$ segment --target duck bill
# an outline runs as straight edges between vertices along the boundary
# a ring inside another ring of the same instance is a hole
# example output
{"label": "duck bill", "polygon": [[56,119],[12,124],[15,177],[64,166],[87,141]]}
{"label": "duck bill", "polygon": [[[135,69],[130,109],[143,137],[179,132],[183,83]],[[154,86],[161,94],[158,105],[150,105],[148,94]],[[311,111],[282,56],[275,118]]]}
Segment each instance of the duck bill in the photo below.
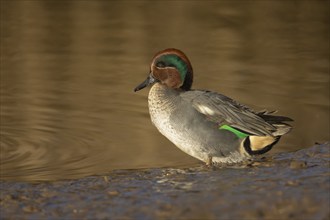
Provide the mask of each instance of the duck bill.
{"label": "duck bill", "polygon": [[149,75],[145,81],[144,81],[140,84],[134,89],[134,92],[136,92],[156,82],[156,79],[151,75],[153,74],[149,74]]}

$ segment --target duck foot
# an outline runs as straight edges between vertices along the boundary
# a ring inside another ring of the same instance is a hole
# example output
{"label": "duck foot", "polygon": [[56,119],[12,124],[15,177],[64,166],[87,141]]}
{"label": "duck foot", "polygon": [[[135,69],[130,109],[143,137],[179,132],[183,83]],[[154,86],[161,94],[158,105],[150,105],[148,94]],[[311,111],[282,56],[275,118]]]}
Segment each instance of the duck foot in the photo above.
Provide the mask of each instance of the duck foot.
{"label": "duck foot", "polygon": [[215,169],[214,164],[212,160],[212,156],[208,156],[208,158],[205,164],[207,168],[209,168],[214,169],[214,167]]}

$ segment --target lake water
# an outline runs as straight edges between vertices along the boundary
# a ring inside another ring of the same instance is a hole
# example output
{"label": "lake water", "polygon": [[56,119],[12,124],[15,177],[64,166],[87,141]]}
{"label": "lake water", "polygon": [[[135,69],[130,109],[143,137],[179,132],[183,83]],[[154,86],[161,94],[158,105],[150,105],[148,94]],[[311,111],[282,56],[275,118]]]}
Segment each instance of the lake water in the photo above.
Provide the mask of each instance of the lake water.
{"label": "lake water", "polygon": [[197,165],[198,161],[184,154],[157,131],[150,122],[147,104],[148,88],[135,94],[132,89],[146,78],[152,56],[160,50],[171,47],[183,50],[191,60],[194,70],[194,81],[193,88],[204,89],[220,92],[256,109],[280,110],[278,113],[295,119],[293,131],[282,139],[269,154],[293,151],[309,147],[315,143],[329,141],[329,14],[328,1],[221,1],[217,2],[193,1],[119,1],[9,1],[1,1],[1,179],[30,181],[78,178],[95,174],[103,174],[115,169],[128,169],[162,167],[187,167]]}

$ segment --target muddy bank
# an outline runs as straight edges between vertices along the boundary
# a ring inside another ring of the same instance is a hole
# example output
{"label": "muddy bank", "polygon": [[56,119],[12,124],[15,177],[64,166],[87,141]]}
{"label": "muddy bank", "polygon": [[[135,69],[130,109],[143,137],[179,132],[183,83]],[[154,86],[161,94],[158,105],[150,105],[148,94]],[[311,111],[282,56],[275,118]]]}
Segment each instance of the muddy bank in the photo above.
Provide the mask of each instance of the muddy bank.
{"label": "muddy bank", "polygon": [[329,143],[328,143],[291,153],[282,153],[269,158],[262,158],[248,165],[233,167],[210,169],[203,166],[185,169],[174,169],[120,170],[114,171],[105,176],[95,176],[75,180],[44,183],[31,183],[2,181],[0,201],[1,207],[1,219],[127,219],[267,219],[329,219],[330,211],[330,187],[329,166],[330,160]]}

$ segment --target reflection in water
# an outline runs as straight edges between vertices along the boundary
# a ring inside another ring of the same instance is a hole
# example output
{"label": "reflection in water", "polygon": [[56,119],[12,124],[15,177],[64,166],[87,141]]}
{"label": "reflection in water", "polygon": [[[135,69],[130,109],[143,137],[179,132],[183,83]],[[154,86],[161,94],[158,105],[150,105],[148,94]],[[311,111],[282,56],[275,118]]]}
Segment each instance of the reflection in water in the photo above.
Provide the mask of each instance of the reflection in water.
{"label": "reflection in water", "polygon": [[132,91],[133,87],[147,76],[150,58],[159,50],[169,47],[176,47],[186,52],[192,62],[195,74],[194,88],[205,88],[223,93],[241,102],[256,108],[280,109],[280,113],[295,119],[294,130],[277,145],[273,152],[297,150],[329,139],[329,45],[328,24],[329,16],[326,1],[294,1],[284,4],[274,1],[262,1],[233,3],[225,2],[211,2],[207,4],[200,2],[167,2],[165,8],[163,2],[155,2],[151,5],[147,2],[67,1],[50,2],[38,1],[1,1],[1,179],[44,180],[81,177],[88,175],[105,173],[113,169],[172,166],[190,166],[199,162],[182,153],[161,135],[151,124],[147,110],[147,90],[136,95]]}

